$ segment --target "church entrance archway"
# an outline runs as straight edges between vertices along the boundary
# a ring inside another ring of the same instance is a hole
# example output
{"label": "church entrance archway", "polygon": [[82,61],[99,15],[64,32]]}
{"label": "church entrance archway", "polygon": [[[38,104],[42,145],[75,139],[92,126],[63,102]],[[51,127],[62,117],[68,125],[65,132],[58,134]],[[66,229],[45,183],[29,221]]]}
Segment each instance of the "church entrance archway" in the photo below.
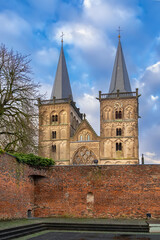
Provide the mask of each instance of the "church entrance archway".
{"label": "church entrance archway", "polygon": [[73,160],[73,164],[76,165],[88,165],[93,164],[93,162],[96,158],[95,154],[89,149],[87,147],[83,146],[84,147],[80,147],[76,152],[74,155]]}

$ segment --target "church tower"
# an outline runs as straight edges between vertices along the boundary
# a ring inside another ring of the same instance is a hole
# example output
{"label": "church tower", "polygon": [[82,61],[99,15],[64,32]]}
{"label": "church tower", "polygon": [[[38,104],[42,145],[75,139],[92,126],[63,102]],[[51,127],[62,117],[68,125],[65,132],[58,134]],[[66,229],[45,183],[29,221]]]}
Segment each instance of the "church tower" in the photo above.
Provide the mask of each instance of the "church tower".
{"label": "church tower", "polygon": [[100,135],[101,139],[100,148],[100,152],[101,164],[139,164],[138,128],[138,89],[134,92],[132,92],[129,79],[121,45],[120,36],[119,37],[119,41],[115,61],[109,90],[109,94],[104,94],[99,91],[100,111]]}
{"label": "church tower", "polygon": [[73,100],[72,92],[70,84],[66,62],[63,47],[63,38],[61,48],[59,60],[58,64],[55,78],[50,100],[42,100],[44,101],[39,100],[39,155],[42,156],[54,159],[57,165],[66,165],[70,164],[70,139],[74,134],[78,126],[82,120],[82,115],[79,110],[76,106]]}

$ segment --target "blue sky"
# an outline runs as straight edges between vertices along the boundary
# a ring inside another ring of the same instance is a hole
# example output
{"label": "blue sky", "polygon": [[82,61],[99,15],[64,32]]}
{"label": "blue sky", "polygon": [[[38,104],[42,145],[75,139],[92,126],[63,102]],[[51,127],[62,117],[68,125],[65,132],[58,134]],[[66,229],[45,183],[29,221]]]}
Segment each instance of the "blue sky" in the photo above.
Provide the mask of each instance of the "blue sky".
{"label": "blue sky", "polygon": [[99,89],[104,93],[108,92],[118,40],[117,36],[118,34],[117,30],[120,25],[122,29],[121,36],[122,46],[133,91],[137,86],[142,95],[140,99],[140,113],[141,119],[139,120],[140,152],[145,154],[145,161],[148,163],[160,163],[160,19],[159,15],[160,11],[160,1],[156,0],[49,0],[0,0],[0,42],[5,44],[8,49],[13,49],[27,55],[29,54],[32,60],[31,64],[33,73],[33,78],[42,85],[41,91],[47,93],[47,98],[51,97],[50,96],[56,70],[61,44],[60,38],[61,32],[64,32],[64,47],[74,100],[76,101],[78,107],[87,114],[87,118],[98,134],[99,132],[99,102],[95,99],[98,95]]}

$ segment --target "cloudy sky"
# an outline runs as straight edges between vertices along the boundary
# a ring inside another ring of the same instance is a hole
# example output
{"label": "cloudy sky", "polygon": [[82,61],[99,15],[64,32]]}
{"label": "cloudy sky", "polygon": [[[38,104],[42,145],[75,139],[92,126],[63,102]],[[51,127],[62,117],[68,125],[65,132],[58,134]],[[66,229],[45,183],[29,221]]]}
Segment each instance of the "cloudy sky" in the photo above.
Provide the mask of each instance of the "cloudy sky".
{"label": "cloudy sky", "polygon": [[56,70],[61,44],[60,38],[62,31],[64,34],[64,47],[74,100],[76,101],[78,107],[87,114],[87,118],[99,135],[99,102],[95,99],[98,95],[99,89],[104,93],[108,92],[118,40],[118,34],[117,29],[121,25],[121,41],[133,92],[137,86],[141,94],[140,103],[139,136],[140,134],[140,155],[144,153],[146,163],[160,163],[160,16],[160,0],[6,0],[0,0],[0,42],[5,44],[8,49],[12,49],[26,55],[30,54],[32,61],[31,66],[34,74],[33,78],[42,85],[42,91],[47,93],[47,98],[51,97],[50,96]]}

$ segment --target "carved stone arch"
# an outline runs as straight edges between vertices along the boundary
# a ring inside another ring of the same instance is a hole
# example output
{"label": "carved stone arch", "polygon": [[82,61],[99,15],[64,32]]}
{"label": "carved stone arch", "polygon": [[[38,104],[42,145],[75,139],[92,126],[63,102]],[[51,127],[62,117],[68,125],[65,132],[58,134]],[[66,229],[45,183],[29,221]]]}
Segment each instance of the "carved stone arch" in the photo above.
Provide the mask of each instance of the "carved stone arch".
{"label": "carved stone arch", "polygon": [[113,111],[112,107],[108,106],[106,106],[103,110],[103,119],[106,120],[111,120],[112,119]]}
{"label": "carved stone arch", "polygon": [[134,157],[134,140],[132,139],[128,139],[126,142],[126,156],[127,158],[131,158]]}
{"label": "carved stone arch", "polygon": [[114,164],[110,161],[105,161],[104,164],[107,165],[111,165]]}
{"label": "carved stone arch", "polygon": [[48,116],[47,115],[47,111],[44,111],[44,112],[40,114],[40,125],[46,125],[47,124]]}
{"label": "carved stone arch", "polygon": [[[84,128],[79,132],[78,139],[80,141],[84,140],[82,141],[88,141],[92,140],[92,135],[90,131],[88,129]],[[89,135],[89,139],[88,137]]]}
{"label": "carved stone arch", "polygon": [[125,119],[133,119],[134,117],[134,110],[133,106],[129,105],[125,107],[124,111],[124,115]]}
{"label": "carved stone arch", "polygon": [[77,128],[79,124],[78,120],[76,120],[76,128]]}
{"label": "carved stone arch", "polygon": [[66,159],[66,142],[64,141],[63,140],[60,144],[60,158],[61,160]]}
{"label": "carved stone arch", "polygon": [[132,125],[128,125],[126,128],[126,136],[130,136],[134,135],[134,127],[133,129]]}
{"label": "carved stone arch", "polygon": [[115,111],[118,110],[118,111],[121,110],[122,111],[123,110],[123,106],[122,103],[118,102],[117,101],[114,105],[114,109]]}
{"label": "carved stone arch", "polygon": [[124,114],[123,104],[119,102],[116,102],[114,105],[114,118],[117,119],[122,119]]}
{"label": "carved stone arch", "polygon": [[93,151],[84,146],[83,146],[78,149],[76,151],[73,156],[73,161],[72,161],[74,165],[89,165],[93,164],[93,160],[97,159],[95,153],[94,155]]}
{"label": "carved stone arch", "polygon": [[71,111],[70,116],[70,122],[72,126],[73,123],[73,113]]}
{"label": "carved stone arch", "polygon": [[90,131],[86,129],[86,131],[85,129],[83,136],[84,134],[85,141],[87,141],[91,140],[91,132]]}
{"label": "carved stone arch", "polygon": [[73,128],[76,129],[76,117],[74,115],[73,120]]}
{"label": "carved stone arch", "polygon": [[104,144],[104,157],[109,158],[111,157],[112,145],[112,143],[110,139],[109,139],[105,141]]}
{"label": "carved stone arch", "polygon": [[131,161],[127,161],[126,164],[129,165],[131,164]]}
{"label": "carved stone arch", "polygon": [[58,122],[58,115],[57,111],[53,110],[50,115],[50,123],[52,124],[54,122]]}
{"label": "carved stone arch", "polygon": [[116,161],[116,162],[114,163],[118,165],[122,163],[120,161]]}
{"label": "carved stone arch", "polygon": [[63,110],[62,110],[59,115],[60,119],[60,123],[62,124],[66,124],[67,122],[67,112]]}
{"label": "carved stone arch", "polygon": [[66,137],[66,130],[67,129],[63,128],[60,130],[60,135],[61,139],[65,139]]}
{"label": "carved stone arch", "polygon": [[66,165],[62,162],[57,162],[56,164],[57,166],[64,165]]}

